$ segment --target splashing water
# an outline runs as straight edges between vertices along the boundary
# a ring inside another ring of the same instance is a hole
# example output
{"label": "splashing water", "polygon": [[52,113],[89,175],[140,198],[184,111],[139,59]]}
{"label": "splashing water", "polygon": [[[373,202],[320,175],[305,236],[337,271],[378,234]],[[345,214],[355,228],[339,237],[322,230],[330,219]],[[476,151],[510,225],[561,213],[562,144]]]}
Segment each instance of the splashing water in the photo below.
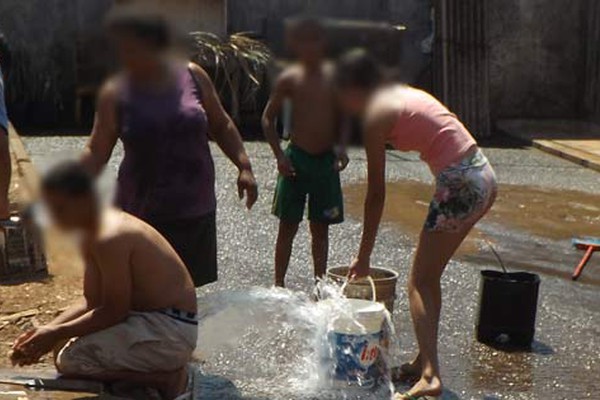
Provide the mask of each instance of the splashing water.
{"label": "splashing water", "polygon": [[399,349],[389,316],[386,312],[385,335],[390,345],[381,348],[376,363],[378,374],[376,381],[362,387],[360,378],[351,386],[338,382],[336,386],[332,377],[336,364],[332,356],[336,350],[330,339],[334,321],[341,316],[347,319],[352,316],[349,301],[342,295],[339,287],[330,283],[323,282],[318,285],[319,298],[327,300],[315,302],[308,295],[277,288],[253,288],[243,291],[210,294],[199,300],[200,326],[196,357],[202,359],[202,371],[216,381],[217,393],[210,397],[211,386],[210,379],[205,385],[204,398],[229,398],[294,399],[380,399],[391,398],[393,390],[387,365],[390,349]]}

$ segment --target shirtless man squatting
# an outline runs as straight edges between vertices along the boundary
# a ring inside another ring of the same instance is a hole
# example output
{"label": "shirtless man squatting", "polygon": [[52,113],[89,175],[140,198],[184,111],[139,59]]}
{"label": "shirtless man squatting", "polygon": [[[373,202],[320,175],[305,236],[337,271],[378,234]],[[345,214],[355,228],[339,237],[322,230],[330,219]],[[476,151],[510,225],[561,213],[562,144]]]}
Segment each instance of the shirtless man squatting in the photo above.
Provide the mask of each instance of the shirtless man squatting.
{"label": "shirtless man squatting", "polygon": [[[326,272],[328,255],[329,226],[343,222],[343,199],[339,174],[348,164],[334,90],[334,65],[325,61],[326,44],[324,28],[319,20],[303,17],[289,21],[286,26],[287,45],[298,61],[283,71],[278,80],[263,115],[263,130],[277,160],[279,175],[273,203],[273,212],[280,220],[275,256],[275,286],[284,287],[293,241],[303,217],[308,196],[308,216],[312,241],[312,251],[315,278],[322,278]],[[281,112],[287,99],[292,107],[290,144],[286,149],[282,149],[275,125],[276,118]]]}
{"label": "shirtless man squatting", "polygon": [[12,362],[21,366],[34,364],[45,354],[54,350],[57,370],[66,378],[90,379],[107,382],[120,381],[157,389],[163,399],[185,399],[188,376],[187,364],[196,345],[197,335],[197,306],[194,286],[185,266],[168,242],[152,227],[140,220],[119,210],[102,206],[95,191],[93,179],[77,162],[65,162],[51,169],[42,181],[42,199],[52,221],[61,230],[76,235],[85,264],[83,287],[83,297],[46,326],[41,326],[23,334],[14,342]]}

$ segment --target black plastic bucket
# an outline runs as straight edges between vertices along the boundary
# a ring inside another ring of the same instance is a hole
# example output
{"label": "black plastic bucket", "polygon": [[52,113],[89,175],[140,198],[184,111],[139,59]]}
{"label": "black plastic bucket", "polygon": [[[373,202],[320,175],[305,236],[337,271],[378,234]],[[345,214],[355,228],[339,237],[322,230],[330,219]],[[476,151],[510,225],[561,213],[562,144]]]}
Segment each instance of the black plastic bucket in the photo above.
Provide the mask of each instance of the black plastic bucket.
{"label": "black plastic bucket", "polygon": [[522,272],[510,273],[488,270],[481,271],[479,315],[477,325],[477,340],[485,344],[510,346],[527,348],[531,346],[534,338],[540,280],[539,275]]}

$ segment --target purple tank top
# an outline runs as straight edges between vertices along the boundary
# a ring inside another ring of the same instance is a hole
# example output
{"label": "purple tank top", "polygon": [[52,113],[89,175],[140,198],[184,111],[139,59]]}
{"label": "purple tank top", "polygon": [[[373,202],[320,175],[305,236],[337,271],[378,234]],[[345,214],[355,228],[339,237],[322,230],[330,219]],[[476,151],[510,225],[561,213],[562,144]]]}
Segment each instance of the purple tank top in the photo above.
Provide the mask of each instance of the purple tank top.
{"label": "purple tank top", "polygon": [[209,146],[207,114],[202,106],[200,88],[190,70],[182,65],[175,68],[175,84],[169,89],[158,93],[137,88],[126,81],[122,86],[119,112],[120,124],[120,138],[124,146],[124,158],[119,169],[116,203],[123,210],[147,221],[161,222],[201,217],[216,210],[214,165]]}

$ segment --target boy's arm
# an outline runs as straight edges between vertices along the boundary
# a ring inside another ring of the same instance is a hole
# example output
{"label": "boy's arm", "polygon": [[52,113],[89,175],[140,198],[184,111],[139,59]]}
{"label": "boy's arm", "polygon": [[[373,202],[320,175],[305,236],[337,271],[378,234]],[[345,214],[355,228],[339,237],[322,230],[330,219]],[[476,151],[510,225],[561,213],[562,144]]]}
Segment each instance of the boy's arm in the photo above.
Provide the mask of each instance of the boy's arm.
{"label": "boy's arm", "polygon": [[203,104],[209,120],[210,130],[218,145],[226,156],[233,162],[238,169],[239,173],[238,180],[238,193],[241,200],[246,192],[246,205],[248,209],[252,208],[258,197],[258,193],[256,181],[252,171],[251,163],[244,146],[242,138],[237,128],[223,107],[213,84],[209,76],[201,67],[194,63],[190,63],[190,69],[195,76],[202,91],[202,96]]}
{"label": "boy's arm", "polygon": [[73,320],[81,316],[101,304],[101,294],[99,289],[101,286],[101,276],[93,263],[86,261],[83,281],[84,291],[82,298],[77,301],[69,307],[56,318],[48,324],[52,326],[58,326],[62,324]]}
{"label": "boy's arm", "polygon": [[131,309],[131,278],[129,269],[124,264],[128,263],[129,253],[126,247],[116,239],[100,247],[97,255],[98,265],[102,265],[102,275],[94,264],[87,261],[84,278],[84,297],[70,307],[49,324],[31,330],[21,335],[12,346],[13,351],[12,362],[21,366],[34,364],[45,354],[51,351],[57,343],[69,338],[82,336],[102,330],[121,322],[128,316]]}
{"label": "boy's arm", "polygon": [[129,265],[130,254],[128,241],[121,238],[113,238],[99,245],[95,255],[96,264],[101,272],[99,290],[101,302],[79,317],[73,320],[65,322],[55,327],[58,340],[74,337],[84,336],[113,326],[125,320],[128,316],[132,308],[132,284],[131,269]]}
{"label": "boy's arm", "polygon": [[291,89],[291,76],[285,71],[277,81],[274,89],[263,113],[262,120],[262,125],[265,136],[277,160],[279,172],[285,176],[290,176],[294,175],[294,171],[293,167],[281,148],[279,135],[276,130],[276,118],[281,113],[285,99],[289,96]]}
{"label": "boy's arm", "polygon": [[289,94],[289,77],[284,73],[277,81],[274,89],[263,113],[262,120],[262,125],[265,136],[276,158],[278,159],[284,156],[280,143],[280,139],[276,129],[276,120],[282,111],[285,100]]}
{"label": "boy's arm", "polygon": [[67,308],[48,324],[50,326],[58,326],[62,324],[75,319],[86,313],[89,309],[86,299],[82,297],[76,301]]}

